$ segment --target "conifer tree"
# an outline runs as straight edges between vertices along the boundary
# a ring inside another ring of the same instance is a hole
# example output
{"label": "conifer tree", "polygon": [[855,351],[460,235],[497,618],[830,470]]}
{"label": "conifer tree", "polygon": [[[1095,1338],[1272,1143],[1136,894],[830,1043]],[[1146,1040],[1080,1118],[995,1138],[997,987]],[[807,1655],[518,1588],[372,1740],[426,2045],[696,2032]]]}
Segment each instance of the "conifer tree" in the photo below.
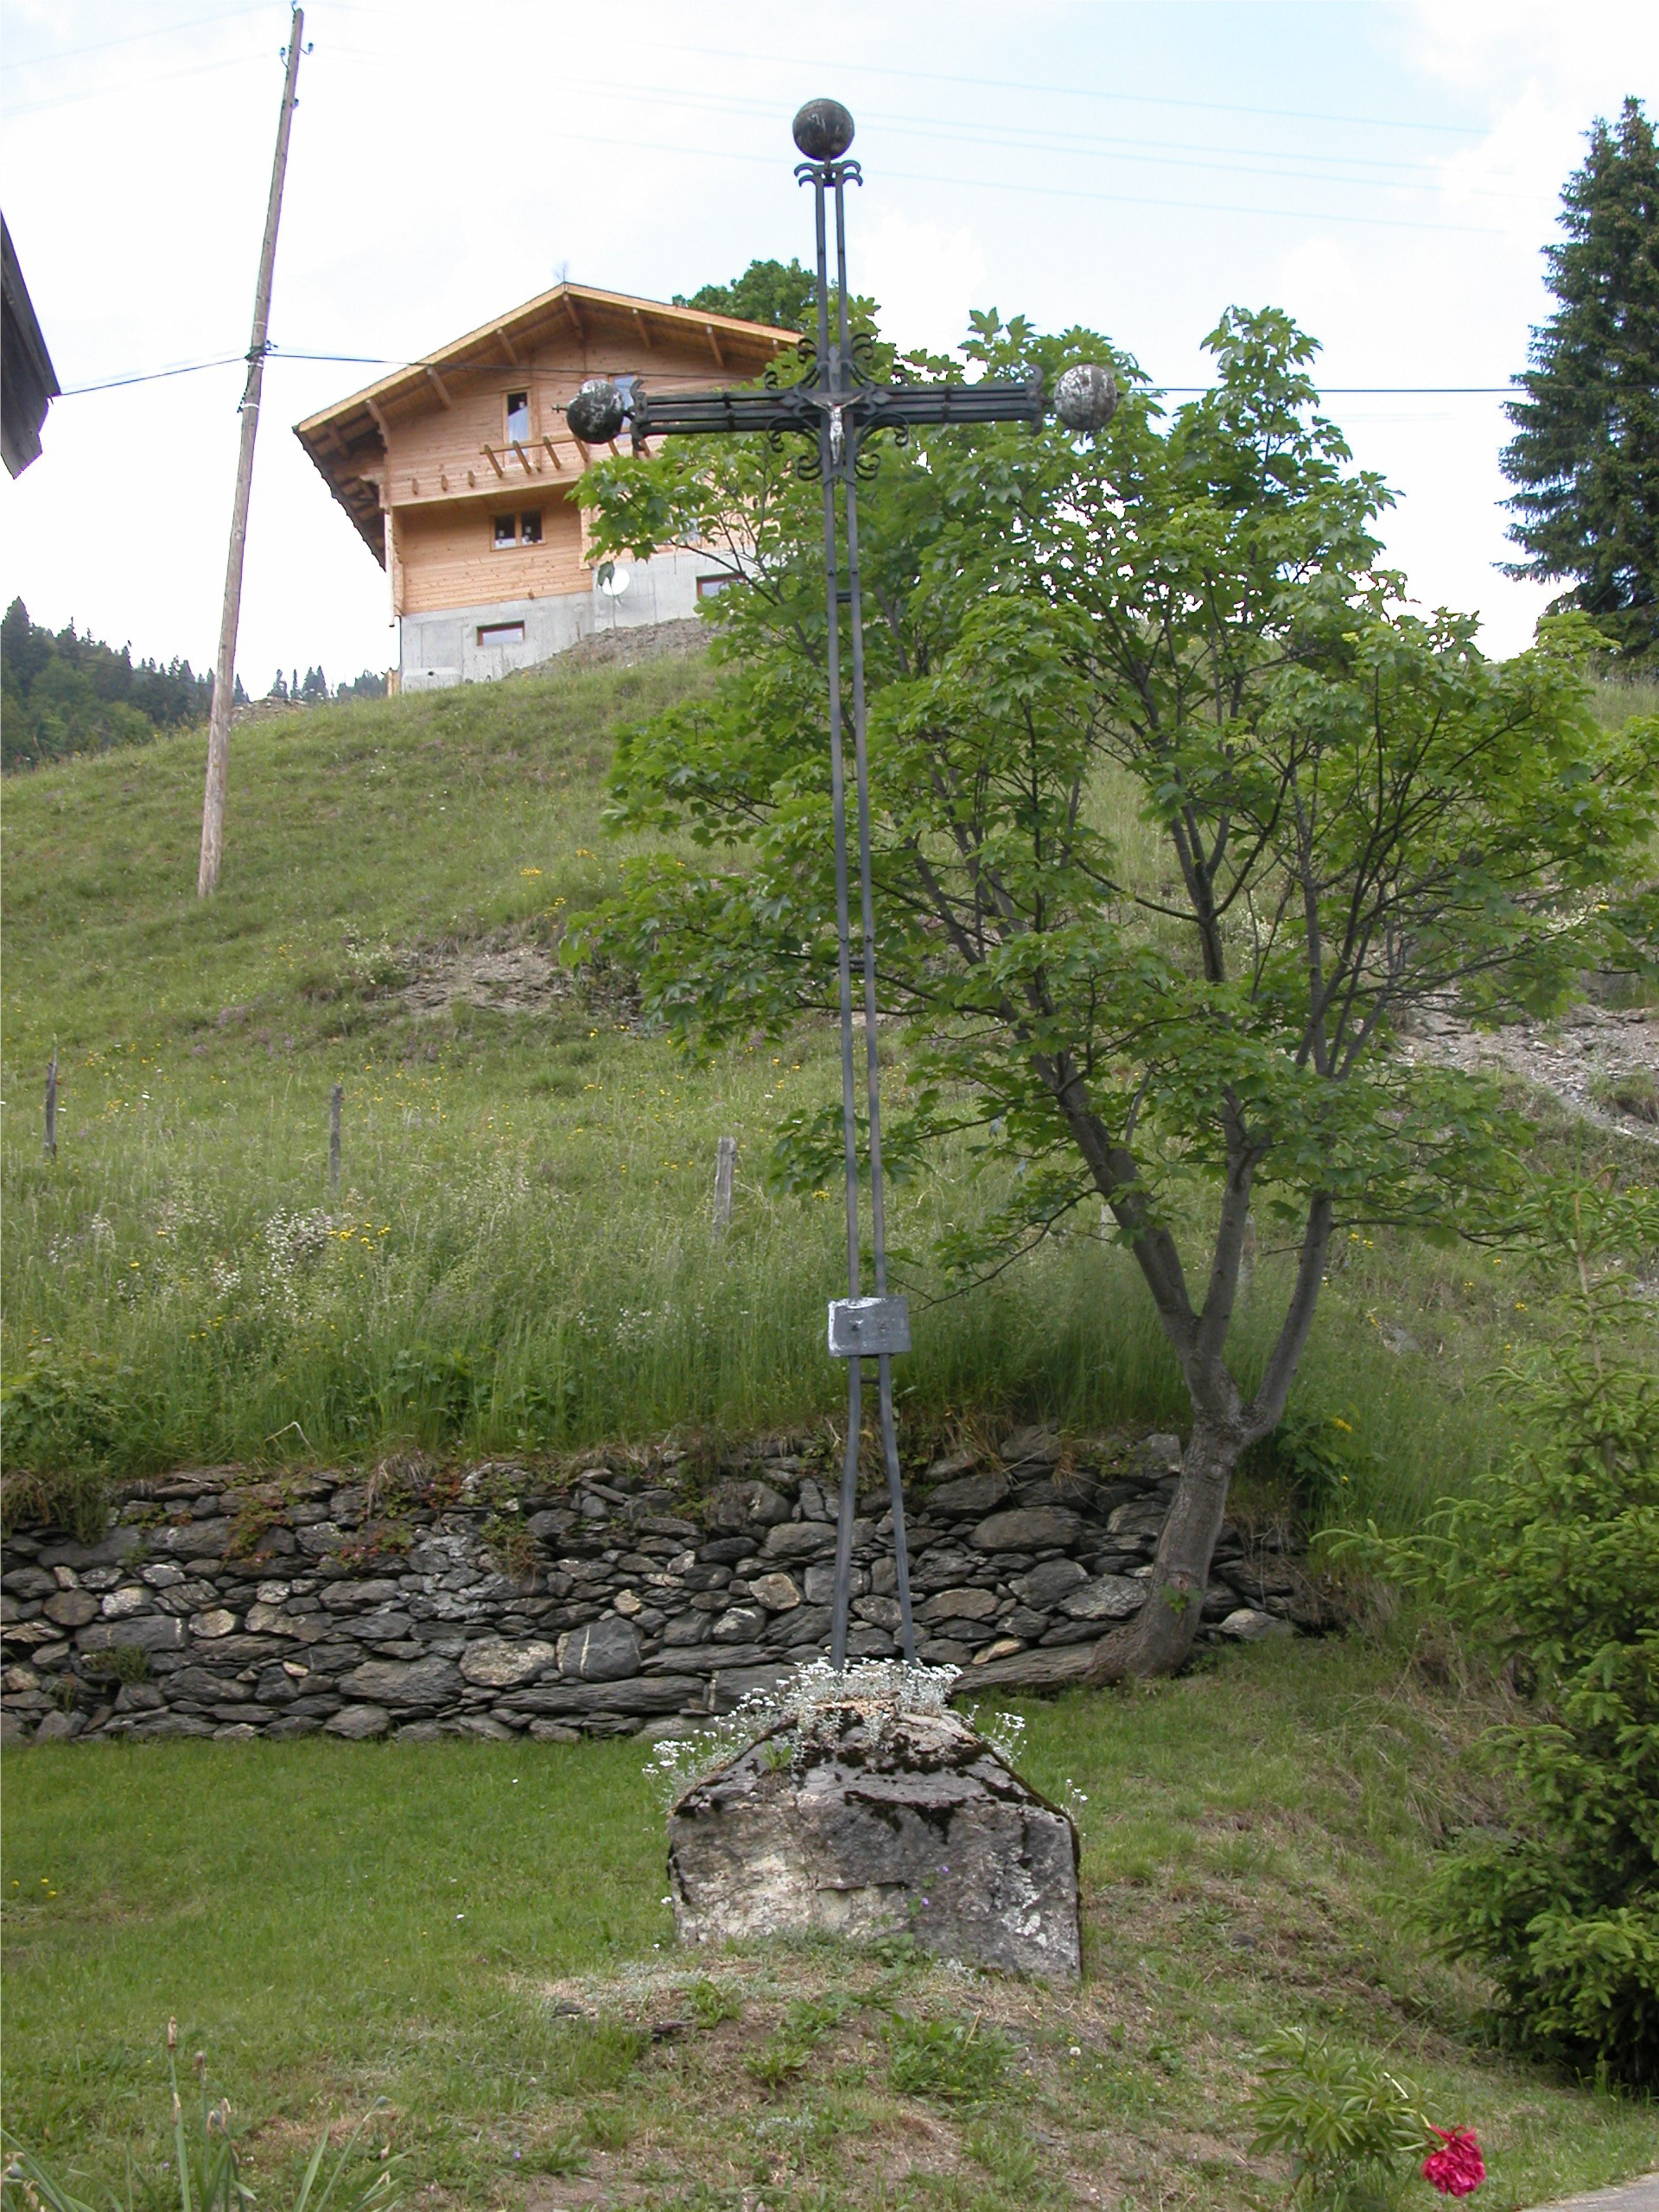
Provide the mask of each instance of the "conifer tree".
{"label": "conifer tree", "polygon": [[187,660],[133,659],[130,643],[118,650],[79,630],[73,620],[58,633],[32,622],[22,600],[15,599],[0,623],[0,689],[3,693],[3,735],[0,737],[0,760],[7,772],[79,753],[148,741],[158,732],[200,720],[211,701],[212,677],[196,677]]}
{"label": "conifer tree", "polygon": [[1517,434],[1502,454],[1504,474],[1519,490],[1507,503],[1516,517],[1510,533],[1529,556],[1506,568],[1510,575],[1573,582],[1554,609],[1582,608],[1630,661],[1659,658],[1659,165],[1653,128],[1636,98],[1626,98],[1615,129],[1599,118],[1589,134],[1588,156],[1563,188],[1560,221],[1566,238],[1544,248],[1549,283],[1560,305],[1547,324],[1534,329],[1528,368],[1518,379],[1527,394],[1507,409]]}

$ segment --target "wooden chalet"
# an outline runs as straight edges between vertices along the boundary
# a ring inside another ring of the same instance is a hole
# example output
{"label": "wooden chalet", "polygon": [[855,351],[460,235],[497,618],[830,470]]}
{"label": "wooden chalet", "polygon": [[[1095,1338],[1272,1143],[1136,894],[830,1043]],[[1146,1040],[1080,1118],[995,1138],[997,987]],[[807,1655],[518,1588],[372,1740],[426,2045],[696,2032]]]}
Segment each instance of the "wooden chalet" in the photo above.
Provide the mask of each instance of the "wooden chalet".
{"label": "wooden chalet", "polygon": [[567,430],[562,409],[584,379],[599,374],[663,391],[752,379],[796,340],[793,333],[690,308],[564,283],[296,425],[296,434],[387,576],[399,638],[397,682],[411,690],[490,678],[550,658],[597,629],[639,626],[690,615],[719,582],[694,550],[668,548],[640,563],[619,564],[605,589],[597,585],[576,489],[592,454]]}

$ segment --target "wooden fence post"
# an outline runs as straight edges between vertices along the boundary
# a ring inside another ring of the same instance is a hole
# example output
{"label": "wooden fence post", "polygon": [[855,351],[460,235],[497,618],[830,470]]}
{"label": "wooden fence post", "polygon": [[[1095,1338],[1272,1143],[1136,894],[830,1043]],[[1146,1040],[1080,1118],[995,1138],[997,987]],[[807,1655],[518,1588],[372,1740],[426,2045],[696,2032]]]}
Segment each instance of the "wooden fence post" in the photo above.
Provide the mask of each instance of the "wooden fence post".
{"label": "wooden fence post", "polygon": [[714,1205],[714,1226],[717,1231],[723,1231],[729,1227],[732,1216],[736,1144],[734,1137],[722,1136],[717,1141]]}
{"label": "wooden fence post", "polygon": [[49,1160],[55,1160],[58,1151],[56,1128],[58,1094],[58,1055],[54,1046],[48,1068],[45,1086],[43,1156]]}
{"label": "wooden fence post", "polygon": [[341,1128],[343,1098],[343,1085],[337,1082],[331,1088],[329,1108],[329,1186],[332,1191],[338,1189],[340,1172]]}
{"label": "wooden fence post", "polygon": [[1257,1253],[1257,1232],[1253,1211],[1248,1214],[1240,1250],[1237,1284],[1239,1293],[1247,1294],[1252,1287]]}

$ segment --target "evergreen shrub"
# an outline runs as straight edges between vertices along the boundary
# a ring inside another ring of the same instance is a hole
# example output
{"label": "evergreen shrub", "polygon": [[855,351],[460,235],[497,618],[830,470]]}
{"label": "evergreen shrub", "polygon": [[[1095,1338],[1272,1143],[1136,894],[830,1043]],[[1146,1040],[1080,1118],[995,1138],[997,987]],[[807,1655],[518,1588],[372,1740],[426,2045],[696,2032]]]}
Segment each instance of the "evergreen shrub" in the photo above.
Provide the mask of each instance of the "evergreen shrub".
{"label": "evergreen shrub", "polygon": [[1570,1259],[1574,1328],[1544,1373],[1504,1378],[1523,1394],[1533,1418],[1524,1441],[1510,1459],[1418,1539],[1334,1543],[1333,1551],[1364,1551],[1397,1580],[1427,1590],[1503,1659],[1534,1710],[1486,1739],[1505,1774],[1509,1810],[1502,1827],[1467,1832],[1440,1865],[1430,1902],[1446,1952],[1478,1962],[1495,1980],[1503,2039],[1596,2069],[1630,2086],[1659,2087],[1659,1373],[1611,1352],[1611,1311],[1633,1295],[1612,1253],[1659,1244],[1659,1203],[1651,1193],[1576,1192],[1541,1209],[1557,1249]]}

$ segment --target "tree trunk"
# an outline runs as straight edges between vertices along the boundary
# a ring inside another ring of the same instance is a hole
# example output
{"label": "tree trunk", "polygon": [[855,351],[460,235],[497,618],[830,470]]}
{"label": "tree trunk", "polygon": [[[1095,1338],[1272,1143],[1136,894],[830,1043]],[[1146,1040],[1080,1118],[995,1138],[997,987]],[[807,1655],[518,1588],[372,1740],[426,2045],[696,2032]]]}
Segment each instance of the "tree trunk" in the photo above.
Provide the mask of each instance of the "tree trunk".
{"label": "tree trunk", "polygon": [[1088,1678],[1091,1684],[1173,1674],[1185,1662],[1198,1630],[1212,1554],[1223,1522],[1230,1484],[1245,1440],[1240,1421],[1198,1414],[1185,1453],[1178,1488],[1160,1536],[1145,1605],[1131,1621],[1101,1642]]}

